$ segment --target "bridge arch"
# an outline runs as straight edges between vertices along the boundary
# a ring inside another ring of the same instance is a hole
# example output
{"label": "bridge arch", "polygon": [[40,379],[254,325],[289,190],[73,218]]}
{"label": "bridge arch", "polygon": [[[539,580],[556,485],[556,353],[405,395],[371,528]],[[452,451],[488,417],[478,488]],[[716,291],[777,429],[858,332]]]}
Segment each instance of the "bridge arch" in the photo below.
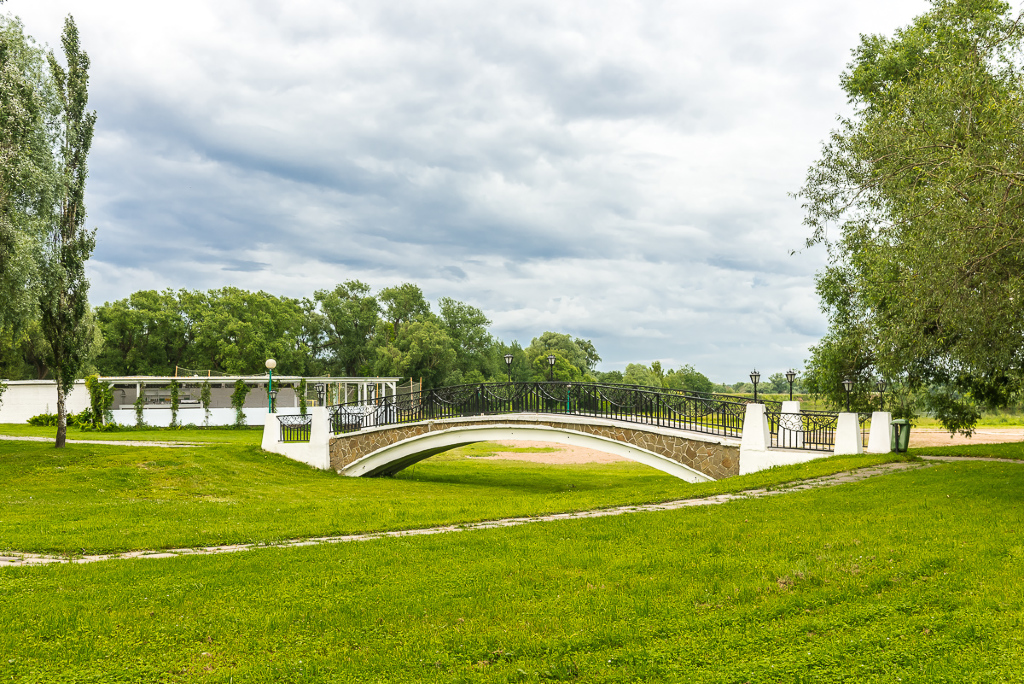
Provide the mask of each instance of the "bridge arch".
{"label": "bridge arch", "polygon": [[478,416],[376,427],[336,436],[330,441],[330,467],[342,474],[359,477],[391,475],[431,456],[460,446],[485,441],[544,441],[595,449],[646,465],[689,482],[711,481],[738,472],[738,440],[640,425],[584,417],[504,415],[500,416]]}

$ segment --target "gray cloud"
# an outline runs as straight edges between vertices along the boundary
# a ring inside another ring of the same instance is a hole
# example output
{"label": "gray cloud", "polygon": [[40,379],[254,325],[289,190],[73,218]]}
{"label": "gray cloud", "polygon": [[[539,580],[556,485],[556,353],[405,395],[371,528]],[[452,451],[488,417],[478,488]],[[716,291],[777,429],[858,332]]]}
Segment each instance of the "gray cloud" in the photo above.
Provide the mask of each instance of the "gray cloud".
{"label": "gray cloud", "polygon": [[452,296],[484,308],[499,336],[524,342],[551,328],[594,339],[608,369],[634,362],[692,363],[719,381],[743,378],[749,369],[797,367],[826,326],[813,291],[813,273],[823,265],[822,253],[789,254],[805,237],[799,205],[790,198],[845,104],[837,80],[861,32],[889,32],[926,8],[917,0],[680,3],[646,0],[604,4],[521,0],[493,5],[456,0],[386,3],[373,1],[183,0],[174,11],[128,0],[10,0],[6,5],[36,38],[57,46],[64,14],[74,13],[93,63],[90,93],[99,118],[88,189],[90,224],[99,227],[99,244],[89,268],[94,303],[120,298],[139,288],[241,286],[300,297],[355,277],[377,286],[416,281],[430,297]]}

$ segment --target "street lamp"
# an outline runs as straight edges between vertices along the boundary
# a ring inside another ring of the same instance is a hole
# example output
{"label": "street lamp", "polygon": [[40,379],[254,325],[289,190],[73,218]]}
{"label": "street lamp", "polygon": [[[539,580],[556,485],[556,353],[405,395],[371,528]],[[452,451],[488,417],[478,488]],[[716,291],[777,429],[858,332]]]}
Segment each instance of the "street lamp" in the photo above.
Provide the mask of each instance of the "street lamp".
{"label": "street lamp", "polygon": [[789,400],[793,402],[793,384],[796,376],[796,372],[792,369],[789,369],[785,375],[789,383]]}
{"label": "street lamp", "polygon": [[272,413],[276,413],[275,406],[276,400],[276,396],[278,392],[277,390],[270,390],[269,395],[270,401],[269,399],[270,411]]}
{"label": "street lamp", "polygon": [[754,402],[757,403],[757,386],[760,378],[760,374],[755,368],[750,374],[750,378],[754,388]]}
{"label": "street lamp", "polygon": [[273,388],[272,384],[273,380],[273,370],[277,365],[275,359],[270,358],[266,360],[265,365],[268,370],[269,375],[268,388],[268,412],[273,413]]}
{"label": "street lamp", "polygon": [[547,357],[549,368],[549,382],[553,380],[553,370],[555,363],[556,359],[555,355],[551,354]]}
{"label": "street lamp", "polygon": [[851,379],[843,379],[842,384],[847,396],[847,401],[846,408],[847,412],[850,412],[850,394],[852,390],[854,383]]}
{"label": "street lamp", "polygon": [[512,382],[511,377],[511,367],[513,359],[513,354],[507,353],[504,357],[506,364],[507,369],[508,381],[510,383]]}
{"label": "street lamp", "polygon": [[314,387],[315,391],[317,395],[318,406],[323,406],[325,397],[325,384],[321,383],[317,383]]}
{"label": "street lamp", "polygon": [[876,384],[878,390],[880,394],[880,410],[884,410],[884,392],[887,386],[887,382],[883,379],[879,379]]}

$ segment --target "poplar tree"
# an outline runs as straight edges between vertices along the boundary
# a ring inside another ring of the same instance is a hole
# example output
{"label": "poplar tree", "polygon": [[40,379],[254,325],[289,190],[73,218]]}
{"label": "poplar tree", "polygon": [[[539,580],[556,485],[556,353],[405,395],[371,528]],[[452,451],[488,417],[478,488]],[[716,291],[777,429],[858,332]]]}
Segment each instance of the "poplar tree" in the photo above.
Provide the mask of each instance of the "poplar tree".
{"label": "poplar tree", "polygon": [[70,14],[65,21],[62,43],[67,68],[62,67],[52,53],[47,56],[58,103],[56,164],[57,196],[42,259],[41,278],[42,284],[39,302],[43,332],[51,348],[49,364],[57,384],[58,428],[55,447],[63,448],[66,438],[66,398],[83,366],[89,345],[89,338],[84,320],[88,307],[88,283],[85,273],[85,263],[95,247],[95,231],[86,230],[84,197],[88,154],[91,146],[96,118],[95,112],[87,112],[89,57],[80,48],[78,30]]}

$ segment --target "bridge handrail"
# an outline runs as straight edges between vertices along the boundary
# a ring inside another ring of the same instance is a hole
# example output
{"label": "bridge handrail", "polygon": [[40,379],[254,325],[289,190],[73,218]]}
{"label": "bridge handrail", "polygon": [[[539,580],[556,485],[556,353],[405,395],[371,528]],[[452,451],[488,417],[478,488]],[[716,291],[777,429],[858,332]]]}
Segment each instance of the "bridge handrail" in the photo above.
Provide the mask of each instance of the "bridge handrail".
{"label": "bridge handrail", "polygon": [[667,427],[732,437],[741,436],[746,406],[750,401],[737,397],[609,383],[557,382],[514,382],[510,383],[476,383],[431,389],[400,396],[350,402],[329,406],[330,428],[334,434],[352,432],[367,427],[391,425],[422,420],[480,415],[499,415],[525,412],[611,418],[620,421]]}

